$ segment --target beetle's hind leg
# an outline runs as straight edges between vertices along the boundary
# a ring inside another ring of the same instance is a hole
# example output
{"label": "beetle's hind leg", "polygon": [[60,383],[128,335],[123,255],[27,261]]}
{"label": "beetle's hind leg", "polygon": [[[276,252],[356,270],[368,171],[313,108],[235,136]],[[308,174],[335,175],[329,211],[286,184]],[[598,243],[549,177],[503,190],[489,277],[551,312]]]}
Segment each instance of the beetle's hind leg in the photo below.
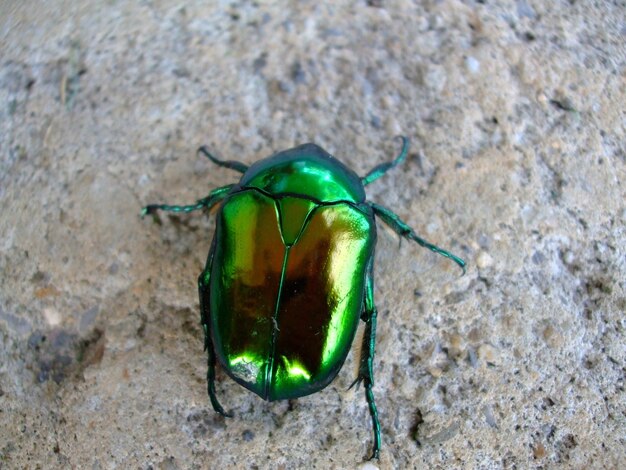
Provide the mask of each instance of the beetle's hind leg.
{"label": "beetle's hind leg", "polygon": [[209,308],[209,277],[211,261],[212,261],[213,248],[212,246],[206,270],[199,276],[198,283],[200,303],[201,321],[204,333],[204,349],[208,352],[207,385],[207,389],[210,401],[214,411],[226,417],[232,417],[232,414],[226,412],[218,401],[215,390],[215,374],[216,358],[214,348],[211,339],[210,331]]}
{"label": "beetle's hind leg", "polygon": [[394,213],[390,210],[373,202],[369,202],[376,215],[380,218],[399,235],[410,240],[413,240],[421,246],[426,248],[453,261],[463,270],[464,275],[466,271],[466,264],[464,260],[457,256],[423,239],[416,234],[411,227],[403,221]]}
{"label": "beetle's hind leg", "polygon": [[366,277],[366,281],[364,303],[364,309],[362,317],[366,324],[363,339],[363,344],[360,361],[359,374],[357,378],[350,387],[363,383],[372,423],[374,438],[373,450],[370,459],[378,459],[381,445],[380,426],[377,409],[373,392],[374,379],[373,366],[375,351],[375,345],[377,314],[377,309],[374,302],[373,261],[373,254],[372,259],[369,264]]}
{"label": "beetle's hind leg", "polygon": [[211,154],[206,146],[201,146],[197,152],[205,156],[214,163],[219,166],[234,170],[240,173],[245,173],[248,168],[246,164],[236,161],[224,161],[217,158]]}
{"label": "beetle's hind leg", "polygon": [[212,344],[210,344],[207,349],[208,351],[208,358],[207,381],[207,389],[211,404],[215,412],[216,412],[226,417],[232,417],[233,415],[225,411],[216,396],[215,387],[215,368],[216,364],[215,353]]}
{"label": "beetle's hind leg", "polygon": [[186,213],[205,208],[209,209],[223,199],[229,192],[233,185],[231,184],[213,190],[204,198],[198,200],[195,204],[186,205],[151,204],[144,207],[141,212],[142,218],[146,215],[153,214],[159,210],[179,213],[180,212]]}

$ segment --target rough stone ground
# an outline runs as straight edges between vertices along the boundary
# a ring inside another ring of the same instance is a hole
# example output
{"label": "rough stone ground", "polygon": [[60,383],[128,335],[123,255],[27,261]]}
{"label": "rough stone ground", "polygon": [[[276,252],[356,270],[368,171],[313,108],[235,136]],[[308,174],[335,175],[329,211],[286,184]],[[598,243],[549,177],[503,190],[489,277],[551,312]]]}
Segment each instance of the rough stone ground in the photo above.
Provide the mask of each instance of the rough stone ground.
{"label": "rough stone ground", "polygon": [[395,210],[424,236],[468,259],[469,271],[463,278],[453,264],[397,237],[380,225],[376,270],[379,319],[375,385],[384,442],[378,468],[623,468],[626,457],[625,337],[626,7],[623,1],[401,1],[283,2],[67,1],[45,2],[3,0],[0,13],[0,468],[363,468],[371,443],[370,421],[362,391],[345,391],[356,374],[355,350],[336,380],[322,393],[289,402],[266,403],[218,373],[218,393],[235,417],[226,421],[211,410],[205,391],[205,365],[195,283],[205,259],[215,222],[206,214],[161,218],[161,225],[139,217],[140,206],[150,202],[192,202],[218,185],[236,181],[234,174],[194,155],[204,143],[224,157],[250,162],[303,142],[314,141],[361,173],[397,153],[396,134],[407,134],[414,144],[406,164],[367,188],[370,198]]}

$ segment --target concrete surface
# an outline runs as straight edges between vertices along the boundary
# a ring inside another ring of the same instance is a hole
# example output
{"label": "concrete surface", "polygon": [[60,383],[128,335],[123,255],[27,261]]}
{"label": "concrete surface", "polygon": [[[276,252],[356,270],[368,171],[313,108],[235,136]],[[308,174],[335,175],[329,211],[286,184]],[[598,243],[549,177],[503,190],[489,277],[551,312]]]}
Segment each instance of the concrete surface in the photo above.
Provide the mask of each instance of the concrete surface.
{"label": "concrete surface", "polygon": [[[625,330],[626,8],[622,1],[355,1],[330,2],[22,1],[3,0],[0,13],[0,468],[273,468],[623,468],[626,464]],[[161,218],[161,225],[139,217],[140,206],[152,202],[192,202],[216,186],[235,181],[236,175],[194,155],[201,143],[225,157],[250,162],[303,142],[314,141],[363,174],[398,151],[395,134],[406,134],[414,142],[408,162],[368,188],[368,197],[397,211],[424,237],[468,259],[468,274],[462,278],[453,264],[397,237],[380,225],[376,271],[379,320],[375,389],[382,423],[383,449],[380,461],[365,463],[371,444],[370,420],[362,391],[345,391],[356,374],[355,350],[337,378],[324,392],[289,402],[265,403],[218,372],[218,394],[236,417],[226,420],[212,412],[205,391],[205,365],[195,282],[205,260],[215,222],[208,214]]]}

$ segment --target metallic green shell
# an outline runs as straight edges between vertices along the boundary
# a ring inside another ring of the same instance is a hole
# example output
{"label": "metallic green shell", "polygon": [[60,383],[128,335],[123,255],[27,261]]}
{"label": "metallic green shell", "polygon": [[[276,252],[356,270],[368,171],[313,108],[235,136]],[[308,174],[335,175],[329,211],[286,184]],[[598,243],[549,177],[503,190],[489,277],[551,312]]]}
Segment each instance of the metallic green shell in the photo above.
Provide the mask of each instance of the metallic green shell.
{"label": "metallic green shell", "polygon": [[[222,204],[217,220],[210,284],[210,328],[217,359],[232,378],[265,399],[272,400],[300,397],[321,390],[336,376],[349,351],[363,307],[366,271],[373,255],[376,233],[373,212],[360,198],[363,188],[356,175],[331,157],[319,158],[321,149],[310,144],[298,148],[317,151],[284,156],[294,151],[283,152],[252,166]],[[322,173],[326,184],[319,183]]]}
{"label": "metallic green shell", "polygon": [[359,204],[365,200],[365,191],[361,180],[356,173],[315,144],[309,143],[281,152],[262,160],[258,161],[249,167],[239,183],[239,187],[255,187],[271,195],[288,194],[297,195],[324,203],[340,201],[347,201]]}

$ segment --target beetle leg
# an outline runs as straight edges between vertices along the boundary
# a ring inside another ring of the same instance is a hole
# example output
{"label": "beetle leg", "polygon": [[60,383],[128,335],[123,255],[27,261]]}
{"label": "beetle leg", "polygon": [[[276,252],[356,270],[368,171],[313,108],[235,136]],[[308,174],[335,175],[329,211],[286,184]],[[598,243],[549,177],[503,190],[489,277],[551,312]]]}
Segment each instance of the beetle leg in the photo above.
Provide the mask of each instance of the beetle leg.
{"label": "beetle leg", "polygon": [[240,173],[244,174],[249,167],[243,163],[236,161],[226,161],[220,160],[211,154],[208,150],[206,146],[201,146],[197,152],[202,154],[211,160],[211,161],[219,166],[234,170]]}
{"label": "beetle leg", "polygon": [[208,347],[208,359],[207,382],[208,392],[211,403],[214,411],[220,414],[225,417],[233,417],[232,413],[229,413],[225,411],[219,402],[216,396],[215,387],[215,367],[216,363],[215,354],[212,344]]}
{"label": "beetle leg", "polygon": [[198,200],[195,204],[187,205],[175,205],[155,204],[151,204],[144,207],[141,212],[142,217],[149,214],[153,214],[158,210],[173,212],[182,212],[186,213],[205,208],[210,209],[227,195],[233,185],[232,184],[217,188],[210,192],[208,196]]}
{"label": "beetle leg", "polygon": [[408,153],[409,143],[408,138],[403,136],[399,136],[402,141],[402,147],[401,151],[395,159],[390,162],[381,163],[369,171],[367,175],[361,178],[362,183],[364,186],[367,185],[381,177],[388,171],[398,165],[404,162]]}
{"label": "beetle leg", "polygon": [[373,262],[373,255],[366,274],[366,289],[364,301],[364,310],[362,318],[366,323],[358,377],[349,388],[362,382],[364,383],[366,397],[372,422],[374,437],[374,442],[373,451],[370,459],[379,458],[379,453],[381,445],[380,426],[377,409],[373,392],[374,379],[373,366],[375,351],[376,323],[377,319],[377,309],[374,302]]}
{"label": "beetle leg", "polygon": [[204,335],[204,350],[208,352],[207,369],[207,391],[214,411],[224,416],[231,418],[232,414],[226,412],[218,400],[215,394],[215,352],[211,338],[211,327],[209,311],[211,304],[209,299],[210,293],[211,268],[213,265],[213,254],[215,251],[215,239],[213,239],[205,267],[198,280],[198,291],[200,298],[200,321]]}
{"label": "beetle leg", "polygon": [[372,202],[367,203],[371,206],[377,216],[379,217],[391,228],[399,235],[410,240],[412,240],[422,246],[453,261],[463,270],[464,275],[466,271],[466,264],[464,260],[457,256],[432,244],[418,236],[413,230],[394,213],[390,210]]}
{"label": "beetle leg", "polygon": [[208,395],[214,411],[226,417],[232,417],[232,414],[226,412],[217,399],[215,389],[215,372],[216,360],[215,353],[211,339],[210,331],[209,308],[209,279],[214,247],[212,245],[205,270],[199,277],[198,283],[200,303],[201,321],[204,333],[204,348],[208,353],[207,386]]}

